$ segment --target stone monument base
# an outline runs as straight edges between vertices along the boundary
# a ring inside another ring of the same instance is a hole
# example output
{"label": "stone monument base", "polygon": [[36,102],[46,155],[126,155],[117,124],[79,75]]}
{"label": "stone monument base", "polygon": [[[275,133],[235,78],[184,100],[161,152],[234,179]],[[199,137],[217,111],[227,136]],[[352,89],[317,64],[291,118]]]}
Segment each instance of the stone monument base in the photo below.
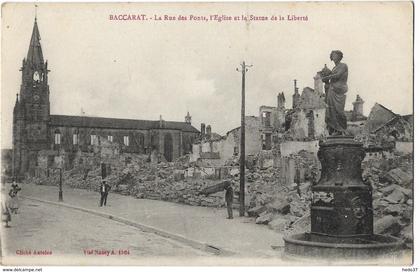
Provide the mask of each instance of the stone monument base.
{"label": "stone monument base", "polygon": [[285,251],[286,257],[298,257],[334,260],[365,259],[382,257],[384,256],[398,258],[401,256],[403,245],[402,241],[393,237],[373,234],[363,237],[337,237],[307,233],[301,233],[284,238],[285,244]]}
{"label": "stone monument base", "polygon": [[373,225],[372,187],[362,179],[361,163],[365,155],[362,144],[355,141],[352,137],[341,136],[327,137],[326,141],[320,142],[318,154],[322,167],[321,177],[317,183],[312,185],[311,220],[311,232],[298,234],[284,238],[286,256],[332,260],[365,259],[384,257],[389,258],[397,257],[402,254],[403,243],[398,238],[373,234]]}

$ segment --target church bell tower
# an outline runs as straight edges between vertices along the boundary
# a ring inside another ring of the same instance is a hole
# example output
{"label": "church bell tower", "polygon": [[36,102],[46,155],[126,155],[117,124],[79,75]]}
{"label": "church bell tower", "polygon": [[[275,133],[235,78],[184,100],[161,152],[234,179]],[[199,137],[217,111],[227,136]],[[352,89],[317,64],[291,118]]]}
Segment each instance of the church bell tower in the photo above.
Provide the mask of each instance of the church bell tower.
{"label": "church bell tower", "polygon": [[35,19],[29,47],[26,58],[23,58],[21,71],[22,73],[22,80],[20,90],[20,94],[17,96],[13,114],[13,167],[15,175],[20,175],[35,167],[37,158],[37,152],[42,149],[48,149],[48,139],[49,135],[48,130],[48,125],[50,114],[49,87],[48,82],[48,71],[47,61],[44,61],[40,40],[41,40],[36,17]]}

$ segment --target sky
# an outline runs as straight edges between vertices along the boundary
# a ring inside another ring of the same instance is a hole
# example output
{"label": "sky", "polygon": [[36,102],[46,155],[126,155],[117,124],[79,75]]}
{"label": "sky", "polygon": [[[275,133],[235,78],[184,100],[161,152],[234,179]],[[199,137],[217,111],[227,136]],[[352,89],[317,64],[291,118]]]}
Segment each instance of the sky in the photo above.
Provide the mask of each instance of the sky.
{"label": "sky", "polygon": [[[240,125],[241,74],[235,70],[243,60],[252,65],[246,76],[246,115],[257,115],[260,105],[276,106],[276,95],[284,91],[287,107],[291,107],[294,78],[301,91],[305,87],[313,87],[313,76],[326,64],[330,69],[334,65],[329,59],[330,50],[341,50],[344,54],[343,61],[349,68],[346,109],[350,110],[357,94],[363,98],[365,116],[376,101],[399,114],[413,113],[412,34],[412,8],[410,3],[231,3],[149,4],[145,3],[89,4],[39,3],[36,11],[44,58],[48,60],[51,114],[80,115],[82,110],[89,116],[158,120],[160,115],[167,121],[182,121],[189,110],[193,125],[199,129],[200,123],[211,124],[212,131],[223,135],[231,129]],[[12,141],[12,114],[16,96],[21,84],[20,66],[27,53],[35,16],[34,4],[8,3],[2,6],[1,75],[1,143],[3,148],[10,148]],[[184,15],[209,16],[214,14],[230,16],[267,16],[267,21],[168,21],[162,20],[132,21],[110,20],[110,15],[145,14],[147,18]],[[307,16],[308,21],[287,21],[287,15]],[[270,20],[272,16],[283,16],[285,20]]]}

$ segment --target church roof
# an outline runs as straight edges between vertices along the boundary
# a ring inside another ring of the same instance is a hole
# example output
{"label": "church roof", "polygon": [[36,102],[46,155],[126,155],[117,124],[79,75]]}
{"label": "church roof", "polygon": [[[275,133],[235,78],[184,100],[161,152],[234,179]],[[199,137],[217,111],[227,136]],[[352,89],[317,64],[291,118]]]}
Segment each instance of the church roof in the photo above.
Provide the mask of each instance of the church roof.
{"label": "church roof", "polygon": [[145,120],[125,119],[114,118],[94,117],[80,116],[58,115],[50,115],[50,124],[53,126],[78,127],[121,129],[168,129],[181,130],[185,132],[190,132],[199,133],[199,131],[190,124],[183,122],[167,121],[163,121],[163,125],[164,126],[160,127],[160,121]]}
{"label": "church roof", "polygon": [[43,65],[44,61],[42,51],[40,40],[41,40],[36,19],[35,19],[29,48],[27,56],[27,61],[33,64],[38,65]]}

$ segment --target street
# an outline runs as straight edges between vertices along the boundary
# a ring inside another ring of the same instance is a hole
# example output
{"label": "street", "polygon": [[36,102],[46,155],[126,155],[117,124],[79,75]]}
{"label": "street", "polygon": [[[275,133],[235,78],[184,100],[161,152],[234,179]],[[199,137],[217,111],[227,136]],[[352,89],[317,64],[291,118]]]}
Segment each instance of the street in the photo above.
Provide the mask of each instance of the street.
{"label": "street", "polygon": [[[120,217],[149,226],[196,241],[203,242],[210,245],[237,253],[241,256],[254,257],[271,257],[278,258],[279,253],[273,250],[270,246],[283,246],[283,234],[270,230],[267,226],[255,224],[255,218],[241,217],[234,210],[234,220],[226,220],[226,209],[213,208],[192,206],[169,202],[146,199],[142,199],[111,193],[108,197],[109,204],[105,207],[98,207],[99,194],[93,191],[64,187],[64,204],[79,207]],[[58,200],[58,187],[29,184],[22,184],[22,196],[54,202]]]}
{"label": "street", "polygon": [[21,258],[25,257],[42,259],[43,258],[58,259],[56,258],[70,256],[86,258],[117,258],[121,260],[139,259],[147,257],[175,257],[186,256],[190,257],[205,256],[210,254],[192,248],[187,245],[149,233],[143,232],[136,228],[107,219],[62,207],[21,199],[20,202],[21,206],[17,215],[12,215],[11,228],[2,227],[4,242],[2,250],[4,256],[17,257]]}

